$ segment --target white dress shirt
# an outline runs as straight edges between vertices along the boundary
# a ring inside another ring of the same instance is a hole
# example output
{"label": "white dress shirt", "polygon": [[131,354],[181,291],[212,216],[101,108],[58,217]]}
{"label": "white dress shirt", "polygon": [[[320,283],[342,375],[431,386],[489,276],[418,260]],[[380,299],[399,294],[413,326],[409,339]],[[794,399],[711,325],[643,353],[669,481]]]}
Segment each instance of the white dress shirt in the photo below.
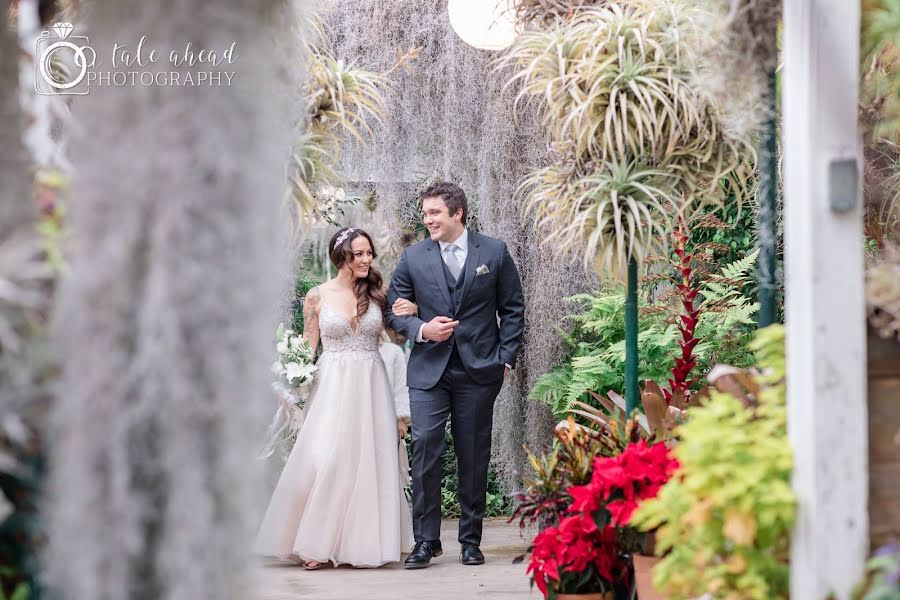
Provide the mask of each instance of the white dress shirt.
{"label": "white dress shirt", "polygon": [[462,233],[458,239],[454,242],[449,242],[439,241],[442,258],[446,264],[447,260],[447,256],[449,252],[447,248],[451,243],[456,247],[452,251],[461,269],[465,269],[465,263],[468,253],[468,233],[467,228],[464,228]]}

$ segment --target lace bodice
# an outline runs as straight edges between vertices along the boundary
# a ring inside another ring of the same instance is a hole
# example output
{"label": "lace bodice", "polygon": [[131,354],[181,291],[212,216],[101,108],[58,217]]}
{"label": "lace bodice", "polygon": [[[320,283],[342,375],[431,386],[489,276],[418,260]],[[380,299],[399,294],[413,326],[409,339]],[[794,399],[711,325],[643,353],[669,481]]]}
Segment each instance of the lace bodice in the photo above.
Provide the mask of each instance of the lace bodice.
{"label": "lace bodice", "polygon": [[367,311],[360,320],[355,330],[342,314],[331,308],[327,303],[322,303],[319,314],[319,324],[321,339],[325,352],[348,352],[371,353],[378,357],[379,339],[382,329],[382,314],[377,304],[371,302]]}

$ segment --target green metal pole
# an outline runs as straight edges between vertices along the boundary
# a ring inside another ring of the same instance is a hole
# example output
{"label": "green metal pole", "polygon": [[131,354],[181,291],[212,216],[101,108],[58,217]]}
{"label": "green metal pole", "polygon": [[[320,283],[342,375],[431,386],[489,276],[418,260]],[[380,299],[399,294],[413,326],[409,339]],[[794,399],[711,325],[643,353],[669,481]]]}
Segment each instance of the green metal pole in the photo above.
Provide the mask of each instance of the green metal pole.
{"label": "green metal pole", "polygon": [[760,308],[758,318],[758,324],[760,328],[773,324],[777,319],[776,297],[777,289],[776,259],[777,253],[777,182],[778,172],[777,139],[778,132],[777,121],[776,74],[773,68],[769,73],[768,97],[770,116],[761,133],[759,157],[758,216],[758,238],[760,246],[758,269]]}
{"label": "green metal pole", "polygon": [[625,383],[626,411],[629,416],[639,405],[638,368],[638,326],[637,285],[638,280],[637,269],[637,262],[635,258],[630,258],[628,266],[625,311]]}

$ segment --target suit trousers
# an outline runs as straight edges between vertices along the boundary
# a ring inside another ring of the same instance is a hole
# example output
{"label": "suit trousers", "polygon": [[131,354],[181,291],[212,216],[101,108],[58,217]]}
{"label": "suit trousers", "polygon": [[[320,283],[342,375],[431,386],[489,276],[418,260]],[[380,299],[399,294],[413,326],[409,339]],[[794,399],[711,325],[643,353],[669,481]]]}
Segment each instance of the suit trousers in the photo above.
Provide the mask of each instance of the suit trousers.
{"label": "suit trousers", "polygon": [[458,466],[458,487],[461,510],[458,537],[460,543],[480,544],[486,501],[487,475],[491,452],[491,435],[494,402],[503,384],[503,379],[494,384],[478,384],[468,375],[454,346],[447,366],[437,384],[429,389],[410,388],[411,426],[412,443],[413,527],[415,542],[440,540],[441,512],[441,458],[446,450],[445,427],[449,415]]}

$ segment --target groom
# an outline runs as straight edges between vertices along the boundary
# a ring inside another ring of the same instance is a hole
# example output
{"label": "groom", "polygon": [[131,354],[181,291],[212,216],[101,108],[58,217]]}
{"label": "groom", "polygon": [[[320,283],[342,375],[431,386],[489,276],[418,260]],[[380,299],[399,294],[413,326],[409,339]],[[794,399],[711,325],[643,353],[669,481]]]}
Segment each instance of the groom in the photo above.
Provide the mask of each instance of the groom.
{"label": "groom", "polygon": [[421,194],[423,220],[432,237],[404,250],[392,279],[388,297],[388,307],[400,297],[417,303],[419,316],[396,316],[389,307],[385,316],[390,327],[416,341],[409,360],[407,381],[411,402],[412,438],[413,526],[416,545],[405,561],[405,568],[425,568],[442,550],[440,539],[441,513],[441,457],[445,450],[445,426],[449,415],[458,464],[458,486],[462,514],[459,523],[460,563],[475,566],[485,563],[480,547],[486,500],[487,473],[490,456],[493,404],[510,369],[514,368],[524,328],[524,298],[518,272],[504,242],[466,229],[468,202],[462,189],[453,183],[441,182],[431,186]]}

